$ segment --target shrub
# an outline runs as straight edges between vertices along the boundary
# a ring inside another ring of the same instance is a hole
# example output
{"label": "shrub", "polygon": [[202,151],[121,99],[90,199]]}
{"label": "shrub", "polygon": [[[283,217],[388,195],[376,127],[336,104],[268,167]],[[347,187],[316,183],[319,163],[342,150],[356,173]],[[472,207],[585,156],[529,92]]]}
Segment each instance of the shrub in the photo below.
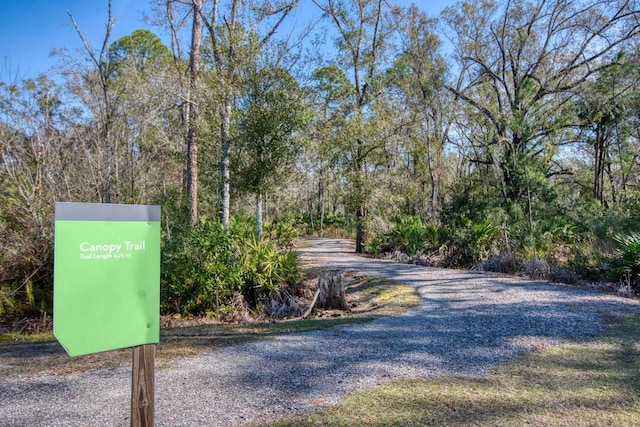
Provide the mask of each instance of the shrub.
{"label": "shrub", "polygon": [[538,220],[521,232],[523,236],[521,240],[522,244],[521,253],[524,259],[530,260],[539,259],[549,261],[556,261],[554,258],[558,253],[568,246],[572,245],[578,240],[578,226],[565,217],[559,216],[551,216]]}
{"label": "shrub", "polygon": [[186,226],[181,230],[174,230],[171,238],[165,240],[162,255],[161,311],[185,314],[201,314],[215,310],[228,301],[234,294],[242,289],[242,266],[234,233],[218,223],[204,219],[194,225]]}
{"label": "shrub", "polygon": [[437,228],[430,224],[424,224],[419,217],[411,216],[403,216],[395,219],[395,225],[392,234],[392,244],[394,248],[402,251],[409,255],[413,255],[437,244]]}
{"label": "shrub", "polygon": [[501,253],[490,256],[486,261],[482,261],[475,266],[475,269],[479,271],[488,271],[507,274],[519,274],[527,268],[527,263],[514,252],[503,252]]}
{"label": "shrub", "polygon": [[589,235],[576,241],[570,248],[569,257],[567,261],[567,267],[574,273],[588,280],[595,281],[602,280],[603,276],[604,268],[602,256],[602,250],[599,246],[599,241],[594,235]]}
{"label": "shrub", "polygon": [[11,319],[17,314],[19,305],[14,295],[15,293],[10,287],[6,286],[0,286],[0,320]]}
{"label": "shrub", "polygon": [[486,260],[491,256],[500,252],[500,229],[495,226],[491,221],[487,220],[476,223],[467,220],[464,226],[458,227],[454,229],[449,229],[448,242],[443,248],[447,258],[446,266],[468,268],[475,266],[478,263]]}
{"label": "shrub", "polygon": [[366,251],[377,255],[388,252],[399,251],[411,256],[421,252],[437,249],[439,242],[439,230],[434,224],[424,224],[419,217],[406,215],[395,218],[392,229],[388,232],[382,234],[369,242],[366,248]]}
{"label": "shrub", "polygon": [[176,224],[164,237],[162,256],[161,308],[164,313],[176,313],[184,315],[200,315],[214,313],[226,313],[228,307],[235,309],[238,305],[238,295],[242,294],[254,308],[260,305],[277,290],[294,288],[302,279],[302,270],[296,253],[283,248],[281,242],[288,242],[291,237],[285,226],[280,229],[279,240],[257,240],[250,221],[236,218],[228,230],[218,222],[202,219],[195,225]]}
{"label": "shrub", "polygon": [[29,317],[38,315],[42,311],[51,313],[53,296],[53,219],[48,217],[46,224],[39,226],[30,222],[31,220],[22,215],[23,219],[16,221],[10,220],[5,223],[7,217],[16,213],[0,210],[0,268],[0,321],[11,322],[17,317]]}
{"label": "shrub", "polygon": [[619,277],[627,276],[629,282],[636,288],[640,288],[640,234],[633,232],[616,235],[614,239],[616,246],[613,256],[611,257],[610,264],[614,273]]}
{"label": "shrub", "polygon": [[281,286],[293,286],[302,280],[302,272],[297,253],[289,250],[283,251],[279,250],[275,242],[268,240],[258,240],[254,238],[242,242],[242,276],[244,283],[244,292],[254,304],[258,304],[268,297]]}
{"label": "shrub", "polygon": [[282,221],[272,222],[265,227],[264,234],[271,240],[275,241],[279,248],[289,248],[293,247],[295,239],[298,237],[298,230],[292,222]]}

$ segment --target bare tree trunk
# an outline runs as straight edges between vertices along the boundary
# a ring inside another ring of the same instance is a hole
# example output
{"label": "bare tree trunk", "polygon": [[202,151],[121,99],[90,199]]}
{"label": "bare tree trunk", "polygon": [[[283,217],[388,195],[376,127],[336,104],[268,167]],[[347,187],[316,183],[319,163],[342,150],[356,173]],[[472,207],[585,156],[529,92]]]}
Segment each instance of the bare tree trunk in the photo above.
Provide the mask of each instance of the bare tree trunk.
{"label": "bare tree trunk", "polygon": [[608,135],[606,135],[606,131],[601,123],[597,123],[595,131],[594,152],[594,169],[593,192],[593,197],[602,205],[604,205],[604,178],[606,166],[606,161],[608,157]]}
{"label": "bare tree trunk", "polygon": [[225,227],[229,227],[230,215],[230,159],[231,137],[230,131],[231,117],[231,100],[226,97],[221,113],[221,134],[222,144],[221,167],[221,173],[222,185],[221,194],[222,198],[221,219],[222,223]]}
{"label": "bare tree trunk", "polygon": [[190,81],[188,107],[187,158],[187,174],[186,179],[187,191],[190,201],[190,220],[192,224],[196,223],[198,218],[198,152],[197,129],[198,111],[197,104],[194,100],[199,93],[199,81],[200,51],[202,36],[202,0],[192,0],[193,14],[190,57],[189,62],[189,77]]}
{"label": "bare tree trunk", "polygon": [[431,136],[427,134],[427,164],[430,181],[430,214],[431,218],[435,218],[437,214],[436,202],[437,198],[437,190],[435,173],[433,163],[432,155]]}
{"label": "bare tree trunk", "polygon": [[309,219],[309,225],[311,229],[312,234],[313,233],[315,232],[314,221],[313,203],[311,194],[310,193],[307,200]]}
{"label": "bare tree trunk", "polygon": [[269,223],[270,219],[269,218],[269,213],[268,196],[266,192],[262,194],[262,211],[263,215],[262,216],[262,220],[263,224],[265,223]]}
{"label": "bare tree trunk", "polygon": [[317,206],[319,221],[319,228],[321,235],[323,231],[324,222],[325,204],[325,193],[324,180],[322,175],[319,180],[318,189],[318,206]]}
{"label": "bare tree trunk", "polygon": [[255,217],[256,215],[255,222],[256,236],[257,240],[262,240],[263,220],[263,199],[262,194],[258,193],[256,194]]}
{"label": "bare tree trunk", "polygon": [[364,235],[364,223],[365,211],[363,206],[358,206],[356,213],[356,242],[355,253],[363,253]]}

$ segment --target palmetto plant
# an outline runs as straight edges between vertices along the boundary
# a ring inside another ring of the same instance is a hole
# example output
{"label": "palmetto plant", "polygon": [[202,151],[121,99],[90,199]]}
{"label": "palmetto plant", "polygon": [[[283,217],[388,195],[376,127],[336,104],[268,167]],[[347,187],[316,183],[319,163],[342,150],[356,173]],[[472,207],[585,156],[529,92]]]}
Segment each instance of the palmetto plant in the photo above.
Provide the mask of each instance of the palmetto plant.
{"label": "palmetto plant", "polygon": [[436,243],[438,231],[436,227],[431,224],[425,224],[419,217],[411,216],[403,216],[396,218],[391,238],[393,247],[404,252],[409,255],[413,255]]}
{"label": "palmetto plant", "polygon": [[629,275],[630,282],[637,287],[640,285],[640,234],[633,232],[616,235],[613,239],[616,245],[615,251],[611,259],[610,265],[616,274],[623,275]]}
{"label": "palmetto plant", "polygon": [[270,294],[281,285],[294,284],[302,278],[302,272],[296,253],[292,251],[281,252],[274,241],[253,238],[245,241],[243,245],[243,275],[246,287],[252,287],[266,294]]}

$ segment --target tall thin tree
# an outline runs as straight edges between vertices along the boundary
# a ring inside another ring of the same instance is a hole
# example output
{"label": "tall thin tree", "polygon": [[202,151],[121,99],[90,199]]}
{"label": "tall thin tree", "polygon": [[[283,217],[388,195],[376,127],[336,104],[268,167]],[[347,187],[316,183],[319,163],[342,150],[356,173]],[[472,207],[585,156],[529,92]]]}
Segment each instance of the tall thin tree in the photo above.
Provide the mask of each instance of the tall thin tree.
{"label": "tall thin tree", "polygon": [[200,89],[200,71],[201,49],[203,26],[202,12],[203,0],[192,0],[192,16],[191,47],[189,57],[189,94],[187,102],[187,171],[186,180],[187,192],[189,199],[190,220],[192,224],[198,221],[198,141],[197,137],[198,115],[198,106],[197,99]]}

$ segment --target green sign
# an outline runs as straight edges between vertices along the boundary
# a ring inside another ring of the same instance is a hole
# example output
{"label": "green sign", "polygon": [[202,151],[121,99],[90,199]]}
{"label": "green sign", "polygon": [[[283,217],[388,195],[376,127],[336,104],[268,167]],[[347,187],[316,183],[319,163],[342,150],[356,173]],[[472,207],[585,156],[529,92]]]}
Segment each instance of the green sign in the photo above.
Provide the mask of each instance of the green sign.
{"label": "green sign", "polygon": [[160,206],[72,203],[56,203],[55,210],[54,287],[54,334],[70,356],[74,356],[159,342],[160,225]]}

